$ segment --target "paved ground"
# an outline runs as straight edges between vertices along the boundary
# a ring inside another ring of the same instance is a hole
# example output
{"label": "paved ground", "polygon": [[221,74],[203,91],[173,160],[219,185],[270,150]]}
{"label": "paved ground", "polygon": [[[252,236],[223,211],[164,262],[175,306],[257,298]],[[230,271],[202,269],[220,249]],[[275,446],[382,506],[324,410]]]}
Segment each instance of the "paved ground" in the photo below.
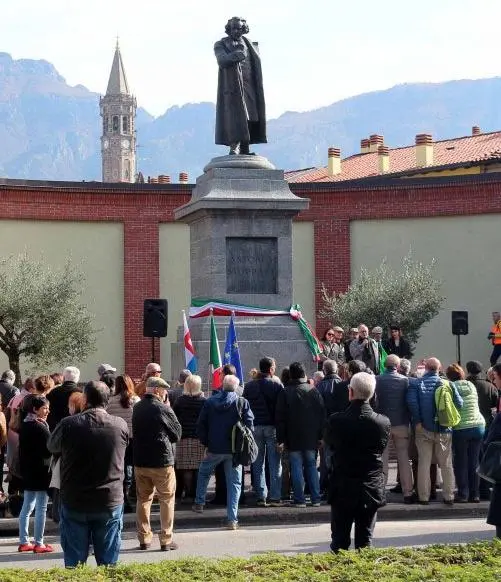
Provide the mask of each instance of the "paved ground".
{"label": "paved ground", "polygon": [[[158,540],[154,543],[151,550],[143,552],[137,550],[138,544],[133,533],[125,532],[120,562],[152,562],[189,556],[212,557],[238,556],[249,557],[262,553],[273,551],[288,555],[311,552],[327,552],[330,539],[330,526],[325,523],[314,525],[260,527],[256,526],[244,527],[235,532],[220,529],[184,530],[176,532],[175,539],[181,547],[177,552],[159,552]],[[396,546],[416,546],[437,543],[464,543],[469,541],[491,539],[493,535],[493,528],[486,525],[484,519],[438,520],[396,522],[388,521],[377,524],[375,534],[375,547]],[[48,536],[47,541],[55,545],[57,551],[50,555],[17,554],[17,540],[10,538],[0,538],[0,567],[45,568],[62,565],[62,552],[57,538]],[[91,557],[89,564],[94,566],[94,561]]]}
{"label": "paved ground", "polygon": [[[399,521],[478,518],[485,518],[487,514],[488,502],[482,502],[478,504],[457,504],[452,507],[442,504],[441,490],[437,492],[437,500],[426,506],[416,504],[404,506],[402,495],[387,493],[388,504],[379,510],[379,521]],[[250,478],[246,478],[248,504],[239,506],[239,521],[244,526],[257,526],[271,527],[289,523],[293,527],[299,524],[307,524],[314,525],[328,522],[330,518],[330,508],[326,503],[318,508],[308,507],[304,509],[287,506],[280,508],[261,508],[256,506],[254,495],[250,489]],[[175,530],[207,528],[218,528],[225,522],[226,512],[224,508],[207,505],[203,515],[196,514],[191,511],[191,503],[178,503],[176,504],[175,521]],[[0,536],[18,536],[18,518],[0,518]],[[124,531],[135,531],[135,514],[124,515]],[[45,530],[47,535],[56,535],[59,527],[49,518]],[[396,477],[396,463],[390,463],[390,467],[388,489],[394,485]],[[151,523],[153,528],[159,526],[158,505],[152,507]],[[213,479],[211,481],[208,498],[213,492]]]}

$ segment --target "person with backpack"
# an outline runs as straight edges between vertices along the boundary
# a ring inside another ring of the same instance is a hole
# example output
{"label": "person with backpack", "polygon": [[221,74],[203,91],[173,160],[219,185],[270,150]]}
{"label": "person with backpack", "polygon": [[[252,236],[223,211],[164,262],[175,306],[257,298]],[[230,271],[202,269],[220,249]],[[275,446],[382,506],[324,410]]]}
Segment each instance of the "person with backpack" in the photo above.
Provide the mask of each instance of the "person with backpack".
{"label": "person with backpack", "polygon": [[480,499],[479,478],[477,471],[481,446],[485,430],[485,420],[479,409],[479,401],[476,387],[469,381],[465,379],[465,371],[457,364],[451,364],[446,371],[447,379],[454,384],[463,400],[463,406],[459,409],[460,420],[453,428],[452,440],[453,454],[453,465],[457,488],[456,503],[465,503],[469,502],[478,503]]}
{"label": "person with backpack", "polygon": [[[419,503],[426,506],[429,502],[431,484],[430,477],[430,466],[434,454],[442,471],[443,485],[443,502],[447,505],[454,505],[454,478],[452,460],[452,420],[439,422],[437,413],[436,394],[437,390],[444,388],[444,383],[439,374],[441,363],[436,357],[430,357],[425,362],[425,372],[420,380],[410,383],[407,395],[407,401],[411,414],[411,421],[415,429],[415,440],[418,453],[418,479],[417,488]],[[457,410],[463,406],[463,400],[454,385],[450,384],[446,389],[444,401],[448,404],[448,410],[450,414],[445,415],[451,417],[458,414]]]}
{"label": "person with backpack", "polygon": [[[264,357],[259,362],[259,372],[258,377],[245,384],[243,395],[248,401],[254,416],[254,435],[258,448],[258,456],[252,467],[253,482],[257,497],[257,505],[262,506],[269,505],[273,507],[281,506],[281,484],[282,470],[280,454],[277,448],[276,423],[276,405],[279,395],[283,392],[284,388],[282,384],[272,379],[276,369],[276,363],[272,358]],[[267,490],[265,476],[265,456],[268,463],[270,478],[269,500],[267,503]]]}
{"label": "person with backpack", "polygon": [[227,487],[227,529],[234,530],[238,529],[238,508],[242,478],[242,464],[238,458],[234,458],[232,440],[235,435],[237,426],[241,429],[241,424],[252,432],[254,416],[246,399],[235,394],[240,382],[238,377],[234,375],[226,375],[223,379],[223,388],[206,400],[202,408],[197,424],[197,435],[201,443],[207,447],[207,452],[199,467],[195,502],[192,508],[195,513],[203,513],[207,489],[210,478],[217,466],[223,463],[225,472]]}

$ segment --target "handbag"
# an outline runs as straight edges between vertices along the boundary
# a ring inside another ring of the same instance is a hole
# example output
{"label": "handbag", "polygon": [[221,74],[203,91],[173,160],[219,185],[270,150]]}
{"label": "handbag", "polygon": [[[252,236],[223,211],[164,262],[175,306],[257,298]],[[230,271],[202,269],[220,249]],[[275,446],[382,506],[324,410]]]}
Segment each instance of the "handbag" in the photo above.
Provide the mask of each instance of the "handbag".
{"label": "handbag", "polygon": [[501,441],[494,441],[489,444],[480,462],[477,472],[479,476],[489,482],[494,484],[501,483]]}

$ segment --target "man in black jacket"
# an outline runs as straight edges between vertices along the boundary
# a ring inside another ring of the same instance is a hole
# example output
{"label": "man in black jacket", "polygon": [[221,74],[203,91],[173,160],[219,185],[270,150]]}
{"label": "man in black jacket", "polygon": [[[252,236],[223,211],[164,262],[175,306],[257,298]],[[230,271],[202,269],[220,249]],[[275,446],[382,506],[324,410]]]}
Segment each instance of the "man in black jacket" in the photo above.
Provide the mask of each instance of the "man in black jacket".
{"label": "man in black jacket", "polygon": [[174,469],[175,451],[173,444],[180,440],[182,432],[181,426],[169,403],[168,396],[169,385],[161,377],[149,377],[146,383],[146,392],[142,400],[133,407],[132,424],[134,437],[133,442],[133,455],[136,480],[137,502],[137,533],[141,550],[147,550],[151,545],[153,536],[150,523],[150,513],[154,492],[156,488],[160,507],[160,518],[161,526],[159,534],[160,546],[162,551],[174,550],[179,547],[172,540],[174,516],[176,481]]}
{"label": "man in black jacket", "polygon": [[254,435],[259,451],[257,459],[252,465],[253,480],[257,498],[257,505],[267,506],[267,490],[265,476],[265,454],[268,462],[270,478],[270,493],[269,506],[281,506],[281,479],[282,471],[280,454],[277,449],[276,422],[276,409],[277,399],[284,389],[282,384],[273,380],[276,368],[276,363],[272,358],[264,357],[259,362],[259,377],[245,384],[243,395],[249,402],[250,407],[254,414]]}
{"label": "man in black jacket", "polygon": [[56,387],[48,393],[47,397],[50,404],[50,412],[47,420],[51,433],[61,420],[69,416],[68,402],[71,394],[81,390],[78,386],[80,375],[79,369],[75,367],[66,367],[63,372],[63,384]]}
{"label": "man in black jacket", "polygon": [[293,362],[290,366],[290,380],[277,402],[277,438],[280,449],[288,448],[295,507],[306,507],[304,492],[304,473],[311,493],[311,501],[313,506],[320,506],[320,492],[319,477],[316,465],[316,456],[317,448],[321,445],[322,431],[325,421],[325,406],[321,395],[308,383],[303,365],[298,362]]}
{"label": "man in black jacket", "polygon": [[[487,434],[494,417],[495,411],[497,410],[499,397],[496,387],[484,377],[482,377],[483,371],[482,363],[478,361],[469,361],[465,364],[468,375],[467,379],[474,385],[477,391],[479,409],[485,420]],[[486,500],[490,500],[490,484],[483,479],[480,479],[480,498]],[[480,460],[485,450],[483,447],[480,452]]]}
{"label": "man in black jacket", "polygon": [[[0,398],[2,411],[7,414],[7,427],[10,419],[10,409],[8,409],[8,405],[14,396],[20,392],[14,385],[15,379],[15,373],[11,370],[7,370],[2,373],[0,381]],[[0,447],[0,492],[3,492],[3,469],[5,461],[6,445]]]}
{"label": "man in black jacket", "polygon": [[121,545],[123,502],[124,455],[128,440],[128,430],[125,420],[108,414],[105,409],[108,403],[109,390],[103,382],[91,381],[84,388],[84,412],[63,419],[49,438],[48,448],[51,453],[61,456],[61,543],[66,567],[74,567],[87,561],[89,550],[89,540],[93,543],[95,558],[98,565],[113,565],[117,562]]}
{"label": "man in black jacket", "polygon": [[375,524],[377,509],[385,503],[382,454],[388,442],[391,426],[388,418],[373,411],[369,403],[374,393],[376,380],[374,376],[362,371],[351,378],[349,387],[351,404],[347,410],[333,415],[327,421],[324,436],[325,443],[333,450],[333,471],[330,484],[331,522],[332,539],[331,548],[333,552],[349,549],[351,527],[355,522],[355,549],[370,546],[373,529]]}

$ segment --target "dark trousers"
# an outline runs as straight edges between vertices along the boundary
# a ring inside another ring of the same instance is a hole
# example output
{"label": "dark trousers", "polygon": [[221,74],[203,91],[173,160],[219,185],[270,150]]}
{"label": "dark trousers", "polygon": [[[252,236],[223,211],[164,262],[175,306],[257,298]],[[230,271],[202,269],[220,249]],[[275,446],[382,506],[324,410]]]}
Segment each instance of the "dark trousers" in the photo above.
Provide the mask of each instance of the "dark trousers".
{"label": "dark trousers", "polygon": [[5,454],[6,452],[6,446],[0,448],[0,491],[2,491],[3,492],[4,474]]}
{"label": "dark trousers", "polygon": [[359,504],[347,502],[337,502],[331,506],[331,534],[332,538],[331,547],[332,551],[336,552],[340,550],[348,550],[351,542],[350,538],[352,525],[355,524],[355,549],[358,549],[370,546],[377,515],[377,506],[373,505]]}
{"label": "dark trousers", "polygon": [[497,525],[496,527],[495,525],[496,531],[496,536],[497,538],[501,538],[501,525]]}
{"label": "dark trousers", "polygon": [[89,554],[89,545],[93,544],[95,558],[97,565],[113,565],[117,563],[121,546],[121,535],[123,523],[123,505],[97,513],[86,513],[76,512],[62,505],[61,512],[60,534],[66,568],[73,568],[81,564],[85,564]]}
{"label": "dark trousers", "polygon": [[497,344],[493,346],[493,350],[490,357],[490,363],[492,367],[496,364],[497,360],[501,355],[501,344]]}
{"label": "dark trousers", "polygon": [[480,495],[479,486],[479,477],[476,471],[478,464],[479,456],[482,443],[482,434],[475,429],[453,430],[452,444],[453,452],[453,465],[457,489],[457,496],[462,499],[478,499]]}

